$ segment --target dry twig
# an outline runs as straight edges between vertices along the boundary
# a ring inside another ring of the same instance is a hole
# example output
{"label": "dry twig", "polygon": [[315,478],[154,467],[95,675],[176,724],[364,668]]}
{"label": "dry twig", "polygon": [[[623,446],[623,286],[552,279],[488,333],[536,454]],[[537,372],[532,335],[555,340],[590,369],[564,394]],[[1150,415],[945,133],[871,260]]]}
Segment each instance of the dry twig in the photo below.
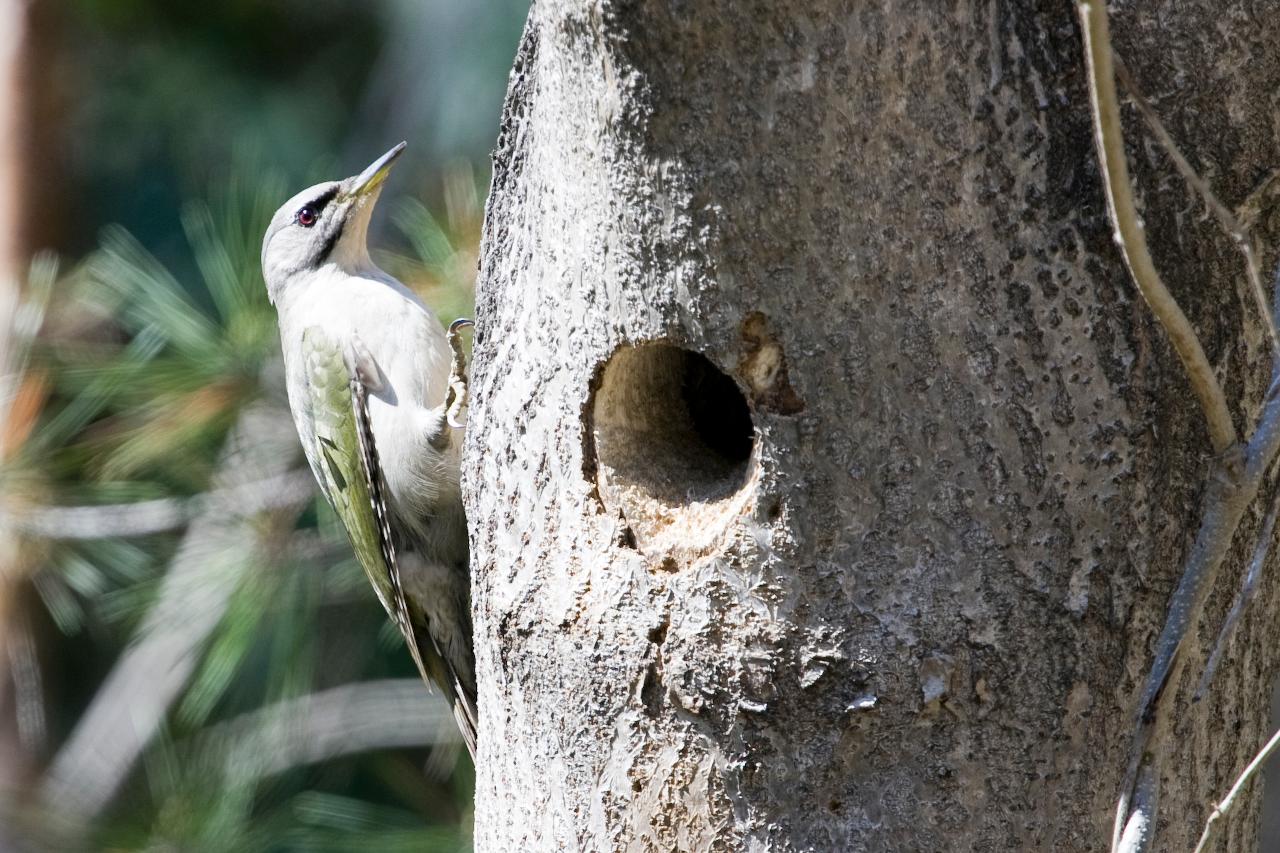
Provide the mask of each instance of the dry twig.
{"label": "dry twig", "polygon": [[1112,54],[1105,3],[1100,0],[1078,0],[1088,73],[1097,149],[1110,213],[1116,232],[1116,240],[1132,278],[1171,340],[1205,415],[1212,444],[1218,454],[1236,445],[1237,437],[1222,389],[1191,325],[1155,269],[1133,197],[1126,159],[1112,64]]}
{"label": "dry twig", "polygon": [[1256,254],[1248,228],[1217,196],[1207,182],[1193,168],[1167,130],[1151,105],[1142,94],[1123,62],[1117,57],[1113,57],[1115,72],[1135,105],[1187,184],[1195,190],[1243,255],[1249,288],[1259,313],[1267,329],[1273,353],[1280,356],[1280,335],[1268,304]]}
{"label": "dry twig", "polygon": [[1194,853],[1203,853],[1212,837],[1215,824],[1228,813],[1236,799],[1247,783],[1261,768],[1265,762],[1280,744],[1280,731],[1277,731],[1245,768],[1222,801],[1217,804],[1207,819],[1205,826]]}
{"label": "dry twig", "polygon": [[[1156,825],[1161,767],[1172,711],[1168,685],[1178,683],[1186,659],[1182,652],[1245,512],[1257,495],[1265,473],[1280,450],[1280,358],[1276,364],[1260,418],[1246,445],[1239,445],[1221,388],[1188,321],[1155,272],[1135,207],[1126,162],[1112,67],[1112,52],[1104,0],[1078,0],[1099,160],[1116,238],[1132,277],[1174,344],[1208,422],[1210,436],[1217,455],[1210,470],[1201,522],[1177,587],[1170,599],[1168,616],[1156,644],[1154,660],[1141,694],[1129,763],[1118,800],[1111,850],[1135,853],[1149,850]],[[1174,159],[1193,186],[1197,187],[1233,237],[1244,232],[1237,219],[1230,214],[1178,153]],[[1262,295],[1258,299],[1272,331],[1279,323]],[[1246,234],[1242,244],[1247,264],[1257,266]],[[1177,150],[1165,133],[1162,140],[1173,154]],[[1275,302],[1280,302],[1280,277],[1278,273]]]}

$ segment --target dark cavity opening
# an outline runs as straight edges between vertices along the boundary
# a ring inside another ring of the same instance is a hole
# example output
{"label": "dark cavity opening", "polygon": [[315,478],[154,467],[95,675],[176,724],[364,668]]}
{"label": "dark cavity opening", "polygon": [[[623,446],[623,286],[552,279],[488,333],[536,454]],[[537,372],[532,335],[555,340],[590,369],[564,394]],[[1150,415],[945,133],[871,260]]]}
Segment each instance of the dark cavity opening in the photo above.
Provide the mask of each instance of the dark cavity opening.
{"label": "dark cavity opening", "polygon": [[750,456],[754,439],[754,428],[748,404],[734,381],[718,369],[704,356],[698,353],[687,352],[685,356],[682,392],[694,431],[710,450],[735,463],[745,462]]}
{"label": "dark cavity opening", "polygon": [[601,495],[626,493],[652,499],[668,507],[713,501],[736,492],[746,481],[756,435],[749,405],[736,383],[701,354],[664,343],[648,343],[619,349],[601,369],[592,405],[592,426]]}

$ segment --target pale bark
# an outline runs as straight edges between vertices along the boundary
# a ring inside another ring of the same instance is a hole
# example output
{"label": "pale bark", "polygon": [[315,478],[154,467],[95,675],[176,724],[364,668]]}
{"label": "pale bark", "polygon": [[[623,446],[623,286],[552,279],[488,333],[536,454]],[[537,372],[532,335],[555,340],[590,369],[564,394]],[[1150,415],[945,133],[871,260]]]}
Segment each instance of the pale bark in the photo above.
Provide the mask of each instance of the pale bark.
{"label": "pale bark", "polygon": [[[1068,3],[547,2],[535,4],[512,76],[486,224],[465,477],[472,534],[481,719],[475,839],[479,850],[1099,850],[1108,844],[1139,692],[1199,513],[1211,448],[1174,353],[1135,291],[1112,243],[1093,153],[1079,33]],[[1113,6],[1112,32],[1128,66],[1192,161],[1230,205],[1245,200],[1277,161],[1270,103],[1280,81],[1277,16],[1172,0]],[[1269,371],[1267,343],[1234,249],[1130,114],[1130,153],[1155,263],[1203,341],[1241,430],[1251,428]],[[1204,701],[1188,703],[1199,668],[1187,667],[1162,788],[1160,849],[1190,849],[1213,802],[1263,742],[1277,647],[1276,576],[1267,572]],[[1195,644],[1205,656],[1242,575],[1271,485],[1238,534]],[[756,440],[742,465],[733,402],[699,358],[631,344],[659,341],[703,356],[731,377],[750,402]],[[1222,849],[1252,849],[1257,790],[1222,832]]]}

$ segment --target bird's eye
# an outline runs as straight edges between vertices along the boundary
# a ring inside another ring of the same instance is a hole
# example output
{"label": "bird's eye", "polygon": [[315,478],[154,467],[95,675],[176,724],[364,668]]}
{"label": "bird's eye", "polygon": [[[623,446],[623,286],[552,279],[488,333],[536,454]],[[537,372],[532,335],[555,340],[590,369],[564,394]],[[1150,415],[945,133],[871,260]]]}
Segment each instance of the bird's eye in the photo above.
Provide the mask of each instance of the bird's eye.
{"label": "bird's eye", "polygon": [[316,211],[310,206],[304,206],[295,214],[295,221],[300,225],[304,227],[312,227],[316,222],[318,217]]}

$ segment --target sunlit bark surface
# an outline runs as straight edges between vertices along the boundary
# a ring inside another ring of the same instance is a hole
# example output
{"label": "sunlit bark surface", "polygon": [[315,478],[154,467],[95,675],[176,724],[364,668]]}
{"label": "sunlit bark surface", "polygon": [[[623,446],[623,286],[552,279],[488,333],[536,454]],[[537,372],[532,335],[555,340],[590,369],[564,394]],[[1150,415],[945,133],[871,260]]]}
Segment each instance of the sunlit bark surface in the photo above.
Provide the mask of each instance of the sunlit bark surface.
{"label": "sunlit bark surface", "polygon": [[[512,75],[485,229],[466,479],[473,548],[481,720],[476,837],[478,850],[1101,850],[1107,843],[1138,690],[1193,528],[1208,458],[1206,435],[1173,356],[1130,284],[1109,236],[1093,153],[1078,34],[1071,4],[798,2],[591,3],[550,0],[535,5]],[[1280,18],[1170,0],[1114,9],[1113,31],[1130,67],[1195,161],[1232,205],[1256,190],[1278,158],[1271,113]],[[1196,327],[1237,411],[1254,416],[1270,367],[1233,248],[1147,140],[1131,149],[1156,261]],[[1263,740],[1276,645],[1275,574],[1269,575],[1208,699],[1182,713],[1164,790],[1162,849],[1189,849],[1211,801]],[[1208,615],[1220,620],[1252,545],[1247,520]],[[1257,803],[1234,816],[1223,849],[1250,850]]]}

